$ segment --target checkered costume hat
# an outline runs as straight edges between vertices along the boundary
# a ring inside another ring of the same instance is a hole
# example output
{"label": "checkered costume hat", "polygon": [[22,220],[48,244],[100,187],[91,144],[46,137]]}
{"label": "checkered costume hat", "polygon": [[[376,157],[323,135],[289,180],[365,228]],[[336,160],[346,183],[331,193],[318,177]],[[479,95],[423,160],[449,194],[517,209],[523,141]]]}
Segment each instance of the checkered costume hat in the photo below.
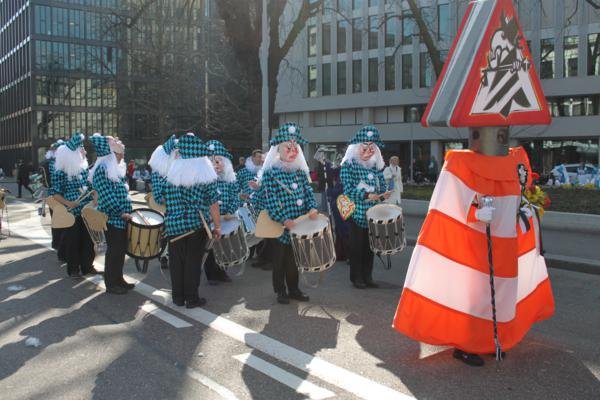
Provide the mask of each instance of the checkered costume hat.
{"label": "checkered costume hat", "polygon": [[200,138],[199,138],[192,133],[188,133],[182,136],[181,136],[177,144],[178,149],[182,159],[187,159],[198,158],[206,155],[206,150]]}
{"label": "checkered costume hat", "polygon": [[300,127],[295,123],[289,122],[284,124],[279,128],[276,136],[270,140],[270,146],[275,146],[284,142],[289,141],[294,141],[301,145],[307,144],[309,142],[301,136],[301,132]]}
{"label": "checkered costume hat", "polygon": [[381,140],[379,130],[374,126],[365,126],[358,131],[350,142],[350,144],[356,144],[368,142],[372,142],[376,144],[380,148],[386,147]]}
{"label": "checkered costume hat", "polygon": [[228,152],[224,145],[220,141],[214,140],[208,140],[205,144],[207,154],[209,157],[214,156],[222,156],[232,160],[233,158],[232,154]]}
{"label": "checkered costume hat", "polygon": [[94,146],[96,151],[97,157],[102,157],[107,155],[111,153],[110,145],[109,144],[108,137],[103,136],[99,133],[94,133],[90,138],[90,140]]}
{"label": "checkered costume hat", "polygon": [[77,133],[72,136],[70,140],[69,140],[65,143],[68,148],[72,151],[74,151],[78,148],[82,146],[85,137],[83,134]]}
{"label": "checkered costume hat", "polygon": [[61,139],[58,139],[57,141],[51,144],[50,148],[54,150],[61,146],[61,145],[65,144],[65,141]]}

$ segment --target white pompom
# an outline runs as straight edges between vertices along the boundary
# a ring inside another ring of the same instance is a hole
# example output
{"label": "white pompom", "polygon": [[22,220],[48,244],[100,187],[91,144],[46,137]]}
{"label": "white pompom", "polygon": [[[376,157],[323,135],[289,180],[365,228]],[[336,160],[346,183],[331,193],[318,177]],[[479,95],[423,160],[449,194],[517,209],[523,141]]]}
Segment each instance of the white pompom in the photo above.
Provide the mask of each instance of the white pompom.
{"label": "white pompom", "polygon": [[292,134],[296,132],[296,127],[294,126],[290,126],[288,129],[288,133]]}
{"label": "white pompom", "polygon": [[210,151],[214,151],[215,150],[215,146],[214,144],[210,144],[208,148]]}
{"label": "white pompom", "polygon": [[369,131],[366,133],[368,137],[372,137],[374,134],[374,132],[373,131]]}

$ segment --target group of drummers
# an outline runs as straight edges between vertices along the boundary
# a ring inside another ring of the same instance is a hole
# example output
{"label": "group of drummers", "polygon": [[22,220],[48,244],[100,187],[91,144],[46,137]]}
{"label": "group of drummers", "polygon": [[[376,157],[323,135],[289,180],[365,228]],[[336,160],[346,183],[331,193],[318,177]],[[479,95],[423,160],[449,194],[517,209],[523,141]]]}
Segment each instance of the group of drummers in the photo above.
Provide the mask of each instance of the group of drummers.
{"label": "group of drummers", "polygon": [[[191,308],[203,306],[207,301],[198,293],[203,268],[209,282],[232,281],[227,272],[229,267],[242,264],[248,259],[249,249],[262,239],[263,256],[273,264],[272,281],[277,303],[288,304],[290,300],[308,301],[309,297],[299,289],[299,276],[303,271],[322,272],[336,262],[330,218],[319,213],[312,189],[308,165],[301,148],[306,142],[297,123],[284,123],[270,140],[270,148],[264,156],[258,149],[247,159],[244,167],[234,172],[231,155],[222,142],[215,140],[204,142],[193,133],[170,137],[165,143],[157,147],[150,158],[152,193],[147,199],[152,209],[133,209],[126,180],[126,168],[123,158],[125,147],[119,139],[97,133],[89,137],[98,157],[92,167],[88,167],[84,146],[85,135],[77,134],[68,140],[55,143],[47,154],[51,180],[49,196],[53,220],[66,211],[74,220],[58,230],[53,228],[53,246],[66,264],[69,277],[99,273],[94,269],[95,247],[94,230],[103,231],[106,246],[104,279],[107,293],[124,294],[135,286],[123,278],[125,255],[148,259],[166,250],[174,304]],[[343,188],[336,211],[350,224],[349,249],[350,279],[356,289],[377,288],[372,276],[374,252],[390,255],[405,245],[386,244],[403,237],[403,226],[393,226],[392,231],[376,232],[391,221],[398,221],[398,214],[383,209],[379,217],[368,215],[392,195],[383,176],[384,163],[381,151],[383,144],[376,126],[365,126],[354,135],[341,162],[339,177]],[[91,208],[105,216],[100,228],[92,228],[83,216]],[[135,229],[159,226],[160,246],[151,244],[156,236]],[[140,245],[153,251],[135,251]],[[386,241],[378,251],[377,240]]]}

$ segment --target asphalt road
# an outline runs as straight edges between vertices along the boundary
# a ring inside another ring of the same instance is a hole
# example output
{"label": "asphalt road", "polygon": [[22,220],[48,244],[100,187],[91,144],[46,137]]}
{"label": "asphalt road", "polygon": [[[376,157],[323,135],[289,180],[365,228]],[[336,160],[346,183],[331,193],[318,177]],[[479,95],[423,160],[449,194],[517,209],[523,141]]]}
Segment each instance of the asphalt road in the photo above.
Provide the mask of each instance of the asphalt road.
{"label": "asphalt road", "polygon": [[[209,301],[203,309],[186,310],[169,303],[169,283],[154,260],[147,275],[136,273],[132,260],[128,260],[125,268],[129,280],[141,280],[134,291],[124,296],[107,295],[101,290],[102,278],[70,279],[49,248],[48,219],[39,219],[32,204],[10,204],[10,222],[13,236],[0,241],[0,399],[266,399],[271,400],[312,398],[421,399],[598,399],[600,395],[600,276],[556,269],[550,271],[556,302],[556,316],[538,324],[501,364],[489,357],[484,368],[472,368],[453,360],[450,349],[421,345],[395,332],[390,326],[398,300],[412,247],[394,257],[394,269],[385,272],[379,263],[374,274],[381,289],[357,290],[349,285],[347,264],[340,262],[328,272],[320,288],[307,290],[312,302],[277,305],[272,289],[270,272],[249,268],[229,285],[209,286],[203,280],[200,291]],[[40,347],[27,347],[26,340],[38,337]],[[102,269],[103,258],[96,258],[97,269]],[[10,291],[20,284],[20,291]]]}

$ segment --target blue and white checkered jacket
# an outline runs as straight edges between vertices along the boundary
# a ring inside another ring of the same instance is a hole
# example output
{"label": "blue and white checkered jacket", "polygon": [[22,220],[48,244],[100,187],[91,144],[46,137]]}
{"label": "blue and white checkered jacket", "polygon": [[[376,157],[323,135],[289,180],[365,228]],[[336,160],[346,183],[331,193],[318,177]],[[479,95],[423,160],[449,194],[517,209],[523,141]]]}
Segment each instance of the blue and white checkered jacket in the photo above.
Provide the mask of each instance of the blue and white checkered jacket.
{"label": "blue and white checkered jacket", "polygon": [[151,175],[152,194],[156,203],[160,204],[164,204],[166,200],[165,195],[165,190],[166,178],[162,176],[157,172],[153,171]]}
{"label": "blue and white checkered jacket", "polygon": [[353,160],[344,162],[341,167],[340,176],[343,187],[343,192],[354,202],[356,207],[352,217],[358,226],[364,228],[368,227],[366,216],[367,210],[378,203],[364,199],[367,193],[383,194],[387,189],[382,170],[378,170],[376,167],[368,168]]}
{"label": "blue and white checkered jacket", "polygon": [[[50,192],[52,194],[58,194],[69,201],[74,201],[88,190],[87,181],[88,170],[86,169],[80,172],[80,174],[74,177],[68,177],[64,171],[58,170],[54,170],[51,180],[53,186]],[[79,206],[69,211],[76,216],[80,216],[82,208],[92,199],[89,197],[81,201]]]}
{"label": "blue and white checkered jacket", "polygon": [[117,182],[110,180],[107,176],[106,168],[101,165],[96,170],[94,174],[92,183],[93,187],[98,193],[98,211],[105,213],[108,217],[108,224],[121,229],[125,229],[127,223],[120,217],[124,213],[132,213],[132,205],[125,182],[125,177]]}
{"label": "blue and white checkered jacket", "polygon": [[165,224],[167,237],[177,236],[192,231],[203,229],[199,214],[202,211],[207,223],[211,222],[209,210],[210,206],[218,201],[217,194],[217,186],[215,181],[207,184],[198,184],[190,187],[180,186],[175,186],[165,181],[164,189],[165,191],[166,205]]}
{"label": "blue and white checkered jacket", "polygon": [[239,196],[239,185],[236,181],[230,182],[222,180],[217,180],[216,185],[217,197],[221,215],[228,214],[233,214],[241,206],[241,202]]}
{"label": "blue and white checkered jacket", "polygon": [[256,192],[248,185],[248,182],[256,178],[257,174],[252,172],[245,167],[243,167],[237,171],[236,176],[242,193],[246,194],[251,195]]}
{"label": "blue and white checkered jacket", "polygon": [[[313,192],[307,176],[305,172],[301,170],[287,172],[278,168],[273,168],[264,172],[261,182],[262,182],[258,195],[261,200],[262,205],[267,211],[272,220],[281,223],[288,219],[292,220],[307,213],[312,209],[317,207]],[[289,234],[287,230],[277,239],[287,245],[290,241]]]}

